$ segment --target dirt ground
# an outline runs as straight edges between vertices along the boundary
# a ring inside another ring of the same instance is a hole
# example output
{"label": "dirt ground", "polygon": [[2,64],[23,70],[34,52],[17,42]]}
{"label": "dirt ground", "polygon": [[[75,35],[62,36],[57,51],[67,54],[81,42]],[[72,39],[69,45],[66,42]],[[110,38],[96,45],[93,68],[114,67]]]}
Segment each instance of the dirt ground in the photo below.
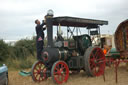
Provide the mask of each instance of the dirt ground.
{"label": "dirt ground", "polygon": [[[65,85],[128,85],[128,71],[126,70],[126,66],[120,66],[118,69],[118,83],[116,84],[115,81],[115,76],[114,67],[109,68],[107,67],[105,71],[105,80],[106,80],[104,83],[103,76],[97,77],[88,77],[85,72],[81,72],[78,74],[71,74],[69,77],[68,81],[62,85]],[[51,80],[53,79],[49,78],[46,80],[40,83],[36,83],[32,80],[31,76],[27,77],[23,77],[18,74],[18,71],[9,71],[9,85],[57,85]]]}

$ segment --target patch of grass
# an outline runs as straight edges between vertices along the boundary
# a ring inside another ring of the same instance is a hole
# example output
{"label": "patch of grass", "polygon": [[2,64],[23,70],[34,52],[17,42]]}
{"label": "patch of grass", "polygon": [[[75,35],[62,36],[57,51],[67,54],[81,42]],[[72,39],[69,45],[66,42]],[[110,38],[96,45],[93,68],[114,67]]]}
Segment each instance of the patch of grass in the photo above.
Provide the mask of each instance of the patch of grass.
{"label": "patch of grass", "polygon": [[25,58],[18,58],[14,59],[12,58],[8,58],[5,62],[5,63],[8,67],[9,70],[20,70],[27,69],[31,68],[33,64],[36,60],[36,57],[32,56],[29,56]]}

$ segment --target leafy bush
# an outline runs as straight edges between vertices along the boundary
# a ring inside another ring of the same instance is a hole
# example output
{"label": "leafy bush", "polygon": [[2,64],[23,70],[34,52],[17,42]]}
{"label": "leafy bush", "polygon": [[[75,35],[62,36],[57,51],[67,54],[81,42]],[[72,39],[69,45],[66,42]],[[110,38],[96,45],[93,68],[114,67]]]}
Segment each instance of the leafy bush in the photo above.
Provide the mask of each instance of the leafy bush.
{"label": "leafy bush", "polygon": [[12,46],[12,45],[6,43],[2,40],[0,40],[0,64],[4,63],[8,65],[9,67],[22,68],[30,68],[33,63],[31,60],[35,60],[36,58],[35,59],[36,51],[36,44],[35,37],[32,37],[32,39],[29,39],[25,38],[27,39],[22,39],[16,42],[15,45]]}
{"label": "leafy bush", "polygon": [[[5,63],[9,68],[13,68],[20,69],[30,68],[34,62],[35,60],[36,62],[36,56],[35,58],[36,54],[36,37],[32,37],[31,39],[27,39],[26,37],[26,39],[22,39],[16,42],[13,46],[10,44],[5,43],[3,40],[0,40],[0,64]],[[45,46],[47,42],[45,38],[44,44]]]}
{"label": "leafy bush", "polygon": [[3,61],[9,57],[9,53],[8,44],[7,44],[2,40],[0,40],[0,61]]}
{"label": "leafy bush", "polygon": [[35,56],[34,53],[36,50],[36,46],[35,37],[32,37],[34,38],[30,40],[28,39],[22,39],[16,42],[15,46],[14,47],[14,51],[15,55],[19,58],[24,58],[31,55],[34,56]]}

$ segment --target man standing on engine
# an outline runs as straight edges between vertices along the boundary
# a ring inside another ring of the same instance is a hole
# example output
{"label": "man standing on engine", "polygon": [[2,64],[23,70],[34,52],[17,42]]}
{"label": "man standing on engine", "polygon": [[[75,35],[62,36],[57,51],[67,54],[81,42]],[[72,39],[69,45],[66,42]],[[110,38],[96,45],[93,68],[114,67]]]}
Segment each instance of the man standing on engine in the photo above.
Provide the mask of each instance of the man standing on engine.
{"label": "man standing on engine", "polygon": [[37,36],[36,37],[36,43],[37,55],[37,59],[40,60],[41,60],[41,53],[43,49],[44,43],[44,30],[47,28],[42,26],[46,25],[44,23],[44,21],[41,25],[40,22],[37,18],[37,20],[35,20],[36,28],[35,26]]}

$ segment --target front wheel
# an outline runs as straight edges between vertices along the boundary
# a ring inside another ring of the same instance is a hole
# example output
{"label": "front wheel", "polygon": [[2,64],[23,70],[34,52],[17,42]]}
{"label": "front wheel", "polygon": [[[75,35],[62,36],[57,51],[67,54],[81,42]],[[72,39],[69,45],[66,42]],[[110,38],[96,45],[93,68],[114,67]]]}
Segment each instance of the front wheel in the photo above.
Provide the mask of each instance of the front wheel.
{"label": "front wheel", "polygon": [[54,63],[52,67],[51,75],[54,82],[58,84],[61,84],[67,81],[69,76],[69,69],[67,64],[63,61],[58,61]]}
{"label": "front wheel", "polygon": [[32,74],[31,72],[32,76],[32,79],[36,82],[40,82],[46,79],[47,78],[46,75],[46,70],[47,70],[43,62],[41,61],[37,61],[33,64],[32,69]]}

